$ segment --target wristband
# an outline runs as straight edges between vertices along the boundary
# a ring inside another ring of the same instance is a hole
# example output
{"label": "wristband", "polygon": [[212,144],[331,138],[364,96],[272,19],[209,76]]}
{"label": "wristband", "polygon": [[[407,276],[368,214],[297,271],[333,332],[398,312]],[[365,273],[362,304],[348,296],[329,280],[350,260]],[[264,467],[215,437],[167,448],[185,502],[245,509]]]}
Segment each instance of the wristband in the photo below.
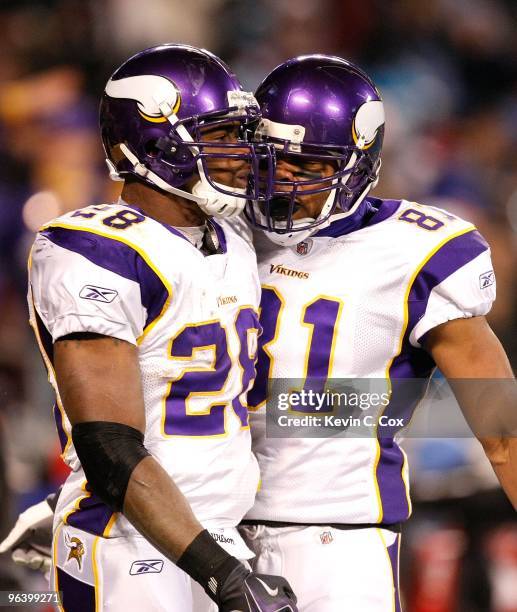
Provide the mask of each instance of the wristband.
{"label": "wristband", "polygon": [[208,595],[217,603],[221,588],[230,573],[241,563],[217,544],[207,530],[202,530],[189,545],[178,560],[176,564],[202,586]]}

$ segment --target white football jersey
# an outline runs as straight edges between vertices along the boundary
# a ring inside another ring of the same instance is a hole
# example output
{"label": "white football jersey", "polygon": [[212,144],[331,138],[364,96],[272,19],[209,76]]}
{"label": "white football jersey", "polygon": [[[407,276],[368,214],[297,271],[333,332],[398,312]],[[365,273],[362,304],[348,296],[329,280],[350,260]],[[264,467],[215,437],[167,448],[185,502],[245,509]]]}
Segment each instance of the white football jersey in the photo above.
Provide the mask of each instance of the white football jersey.
{"label": "white football jersey", "polygon": [[222,528],[235,526],[252,504],[259,480],[257,462],[252,453],[245,394],[255,375],[254,362],[259,325],[258,314],[260,291],[254,249],[234,225],[213,223],[212,232],[220,246],[217,252],[206,257],[177,230],[145,215],[142,211],[122,203],[88,207],[64,215],[45,226],[38,234],[30,255],[29,315],[58,398],[54,413],[65,459],[72,471],[59,498],[55,519],[92,533],[112,537],[135,532],[123,515],[114,513],[90,490],[71,440],[71,426],[62,407],[52,365],[52,345],[58,338],[76,332],[92,332],[118,338],[138,346],[146,417],[145,447],[164,468],[184,494],[201,524]]}
{"label": "white football jersey", "polygon": [[[395,523],[405,520],[411,512],[406,456],[395,440],[377,436],[358,438],[267,437],[264,417],[268,379],[304,379],[308,377],[336,379],[380,379],[389,392],[392,379],[429,379],[436,364],[420,345],[423,337],[430,329],[449,320],[487,314],[495,297],[495,280],[488,245],[473,225],[442,210],[409,202],[368,198],[368,205],[374,207],[360,228],[346,234],[348,219],[335,219],[329,227],[292,248],[278,247],[262,236],[255,242],[262,285],[261,318],[263,333],[260,340],[256,383],[249,395],[254,448],[261,470],[261,487],[247,520],[305,523]],[[396,407],[410,415],[419,401],[412,401],[409,405]],[[395,392],[384,412],[387,417],[395,404]]]}

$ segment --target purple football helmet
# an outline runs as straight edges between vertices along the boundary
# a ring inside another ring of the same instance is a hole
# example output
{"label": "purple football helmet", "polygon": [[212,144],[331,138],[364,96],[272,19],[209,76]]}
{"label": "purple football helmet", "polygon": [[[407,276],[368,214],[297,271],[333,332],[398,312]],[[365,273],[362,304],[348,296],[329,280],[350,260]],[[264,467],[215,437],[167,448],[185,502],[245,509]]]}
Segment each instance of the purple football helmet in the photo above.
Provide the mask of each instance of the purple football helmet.
{"label": "purple football helmet", "polygon": [[[223,185],[215,181],[210,175],[209,162],[218,159],[241,160],[247,164],[245,175],[258,171],[257,147],[249,142],[249,135],[260,117],[258,106],[253,95],[242,91],[239,81],[223,62],[208,51],[185,45],[165,44],[136,53],[116,70],[107,83],[100,107],[100,120],[101,134],[111,178],[118,181],[131,174],[151,185],[194,201],[209,214],[230,216],[239,212],[246,198],[246,179],[242,188]],[[210,142],[203,139],[204,130],[239,125],[239,127],[239,142]],[[185,190],[185,184],[193,178],[200,178],[190,190]]]}
{"label": "purple football helmet", "polygon": [[[334,168],[333,174],[327,178],[295,176],[295,181],[272,176],[270,168],[262,172],[259,182],[260,201],[249,202],[246,207],[246,216],[253,225],[268,232],[269,238],[280,244],[294,244],[328,225],[334,213],[343,217],[352,215],[377,180],[384,130],[384,109],[380,94],[372,81],[361,69],[341,58],[317,54],[294,58],[275,68],[258,87],[255,96],[260,106],[262,117],[255,134],[256,141],[275,145],[276,165],[283,158],[296,164],[308,161],[331,162]],[[317,218],[293,219],[293,214],[299,207],[297,200],[298,196],[324,192],[328,195]],[[252,194],[256,187],[253,176],[250,181]]]}

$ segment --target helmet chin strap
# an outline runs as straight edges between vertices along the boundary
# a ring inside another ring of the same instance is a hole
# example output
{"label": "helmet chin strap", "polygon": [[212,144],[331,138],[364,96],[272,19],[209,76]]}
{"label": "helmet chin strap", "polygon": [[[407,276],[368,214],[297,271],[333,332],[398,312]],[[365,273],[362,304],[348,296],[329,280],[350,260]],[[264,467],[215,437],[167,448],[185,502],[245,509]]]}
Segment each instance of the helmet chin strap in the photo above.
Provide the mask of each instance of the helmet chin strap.
{"label": "helmet chin strap", "polygon": [[[205,180],[200,179],[193,187],[191,192],[172,186],[157,175],[144,165],[138,159],[124,143],[119,143],[120,150],[132,165],[135,173],[143,178],[145,178],[163,191],[176,195],[194,202],[209,216],[218,216],[228,218],[237,216],[241,211],[245,204],[245,199],[230,196],[226,196],[213,188],[208,182],[203,172],[202,176]],[[116,180],[121,180],[118,174],[113,173],[110,165],[110,176]],[[245,193],[244,189],[239,189],[239,192]]]}
{"label": "helmet chin strap", "polygon": [[[242,211],[246,203],[246,199],[222,193],[213,188],[207,180],[204,172],[201,168],[199,171],[200,179],[192,188],[192,193],[199,197],[204,197],[206,201],[204,204],[199,204],[205,213],[211,216],[227,218],[233,218],[239,215]],[[233,187],[231,188],[236,192],[245,194],[247,190]],[[224,189],[228,186],[213,181],[214,183]]]}
{"label": "helmet chin strap", "polygon": [[[197,168],[199,176],[199,180],[193,187],[191,192],[174,187],[165,181],[139,161],[138,159],[124,143],[119,143],[120,150],[132,165],[135,173],[139,176],[145,178],[162,190],[189,200],[195,202],[207,215],[226,218],[235,217],[241,213],[246,203],[246,199],[225,194],[214,189],[207,179],[201,159],[197,159]],[[184,142],[193,142],[191,135],[183,125],[177,125],[178,118],[169,102],[155,98],[156,103],[162,114],[176,130],[177,134],[181,137]],[[112,162],[106,159],[110,173],[110,177],[114,180],[121,180]],[[245,194],[245,189],[231,188],[240,193]],[[199,154],[198,147],[192,146],[193,152]],[[219,183],[215,183],[224,189],[229,187]]]}
{"label": "helmet chin strap", "polygon": [[137,175],[147,179],[156,186],[164,191],[174,194],[195,202],[200,206],[207,204],[208,202],[207,198],[201,197],[181,189],[172,186],[158,176],[144,165],[138,159],[124,143],[120,143],[119,146],[120,150],[132,165],[134,170]]}

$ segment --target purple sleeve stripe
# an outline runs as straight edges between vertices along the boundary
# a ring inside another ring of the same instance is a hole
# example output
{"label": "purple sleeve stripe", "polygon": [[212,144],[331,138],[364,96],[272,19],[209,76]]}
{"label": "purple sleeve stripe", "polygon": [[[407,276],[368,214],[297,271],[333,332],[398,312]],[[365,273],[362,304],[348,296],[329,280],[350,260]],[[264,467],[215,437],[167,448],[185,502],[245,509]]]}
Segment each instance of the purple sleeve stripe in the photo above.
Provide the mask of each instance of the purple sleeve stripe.
{"label": "purple sleeve stripe", "polygon": [[490,247],[477,230],[472,230],[456,237],[447,242],[426,262],[413,281],[408,298],[410,309],[413,302],[427,302],[432,289],[465,265],[474,259]]}
{"label": "purple sleeve stripe", "polygon": [[447,278],[488,249],[489,245],[477,230],[473,230],[450,240],[444,245],[429,259],[416,276],[411,287],[408,299],[408,324],[406,334],[408,338],[416,325],[425,314],[429,298],[433,289]]}
{"label": "purple sleeve stripe", "polygon": [[94,264],[132,281],[138,283],[140,287],[142,304],[147,310],[146,328],[159,316],[169,296],[168,289],[157,274],[148,264],[139,252],[124,242],[83,230],[78,230],[54,226],[44,230],[40,233],[59,246],[83,256]]}

